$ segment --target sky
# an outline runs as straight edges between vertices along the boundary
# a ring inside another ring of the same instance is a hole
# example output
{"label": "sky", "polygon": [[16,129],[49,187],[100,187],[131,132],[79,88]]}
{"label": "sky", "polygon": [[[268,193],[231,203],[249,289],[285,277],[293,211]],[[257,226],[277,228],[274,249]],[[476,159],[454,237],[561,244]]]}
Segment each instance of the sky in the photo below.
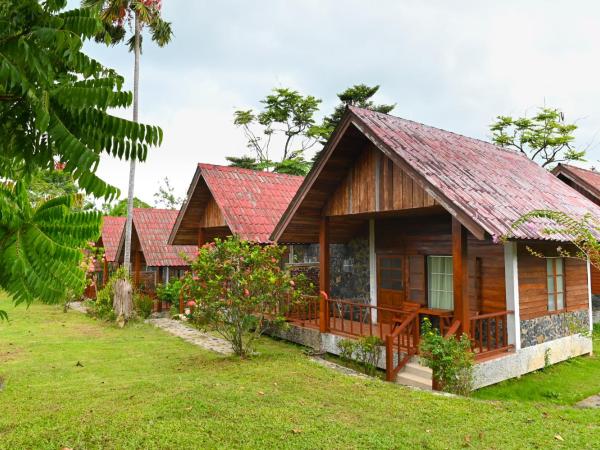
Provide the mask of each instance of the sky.
{"label": "sky", "polygon": [[[576,146],[588,148],[588,166],[597,165],[600,158],[600,1],[477,1],[337,0],[219,0],[163,0],[163,17],[172,23],[175,38],[167,47],[157,48],[147,38],[141,60],[140,121],[161,126],[164,132],[163,145],[150,151],[147,161],[138,165],[135,195],[151,204],[162,178],[168,177],[180,197],[186,193],[198,162],[225,164],[225,156],[248,154],[242,131],[233,125],[233,112],[238,109],[260,108],[260,101],[275,87],[288,87],[322,99],[319,117],[329,114],[337,102],[336,94],[357,82],[381,86],[376,102],[397,104],[392,114],[473,137],[490,140],[489,125],[497,115],[531,115],[542,105],[563,109],[567,120],[577,124]],[[123,45],[109,48],[89,42],[85,51],[126,77],[127,86],[132,87],[133,57]],[[128,163],[107,157],[103,159],[97,174],[122,190],[122,197],[127,195]],[[130,117],[131,111],[121,111],[117,114]]]}

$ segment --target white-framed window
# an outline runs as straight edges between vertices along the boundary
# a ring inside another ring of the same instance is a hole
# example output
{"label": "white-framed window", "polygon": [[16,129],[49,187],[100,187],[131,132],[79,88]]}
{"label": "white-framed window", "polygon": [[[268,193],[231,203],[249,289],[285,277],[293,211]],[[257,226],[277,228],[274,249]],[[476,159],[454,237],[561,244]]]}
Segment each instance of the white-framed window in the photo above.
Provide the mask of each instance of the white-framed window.
{"label": "white-framed window", "polygon": [[451,256],[427,256],[427,262],[428,284],[428,306],[431,308],[454,310],[453,297],[453,261]]}
{"label": "white-framed window", "polygon": [[564,276],[564,259],[560,257],[554,258],[547,258],[547,283],[548,305],[548,311],[559,311],[565,308]]}

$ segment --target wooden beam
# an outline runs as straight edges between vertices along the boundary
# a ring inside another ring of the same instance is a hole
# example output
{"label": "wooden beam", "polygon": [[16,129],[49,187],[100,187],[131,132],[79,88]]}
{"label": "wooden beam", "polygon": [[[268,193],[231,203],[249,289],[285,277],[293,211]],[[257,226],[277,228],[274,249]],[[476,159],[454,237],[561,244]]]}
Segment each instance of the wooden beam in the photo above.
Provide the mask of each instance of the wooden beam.
{"label": "wooden beam", "polygon": [[108,281],[107,276],[108,278],[108,262],[106,259],[106,257],[104,257],[103,260],[103,270],[102,287],[106,286],[106,285]]}
{"label": "wooden beam", "polygon": [[319,242],[319,250],[320,254],[319,263],[319,288],[321,293],[320,314],[320,332],[328,332],[329,319],[328,302],[324,299],[329,295],[330,283],[329,269],[330,263],[330,258],[329,243],[330,239],[329,232],[329,218],[324,216],[320,219]]}
{"label": "wooden beam", "polygon": [[468,231],[454,216],[452,219],[452,246],[453,268],[453,281],[454,307],[455,319],[460,320],[461,324],[460,333],[465,333],[469,334],[470,324],[470,309],[468,293],[468,269],[467,246]]}
{"label": "wooden beam", "polygon": [[134,286],[139,289],[139,284],[141,265],[141,253],[142,252],[138,251],[135,253],[134,264]]}

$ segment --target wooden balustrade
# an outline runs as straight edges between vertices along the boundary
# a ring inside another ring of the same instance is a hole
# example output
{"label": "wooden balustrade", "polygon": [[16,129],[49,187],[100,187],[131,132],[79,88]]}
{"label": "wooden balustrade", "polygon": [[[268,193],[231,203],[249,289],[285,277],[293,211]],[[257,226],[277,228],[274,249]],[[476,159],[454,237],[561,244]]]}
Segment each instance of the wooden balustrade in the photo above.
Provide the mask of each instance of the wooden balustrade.
{"label": "wooden balustrade", "polygon": [[445,338],[447,339],[453,336],[457,333],[462,323],[458,320],[454,320],[453,322],[444,335]]}
{"label": "wooden balustrade", "polygon": [[506,351],[510,348],[508,341],[508,331],[507,322],[510,311],[501,311],[497,312],[477,315],[470,318],[470,328],[471,346],[473,351],[477,357],[486,356],[494,353]]}
{"label": "wooden balustrade", "polygon": [[394,381],[398,373],[410,360],[414,355],[418,353],[420,332],[419,311],[414,311],[407,314],[399,325],[394,328],[391,333],[387,335],[385,339],[386,357],[386,377],[387,381]]}
{"label": "wooden balustrade", "polygon": [[297,323],[302,326],[310,325],[318,327],[319,323],[320,305],[320,300],[319,296],[304,296],[298,300],[294,300],[288,297],[280,304],[278,313],[289,321]]}

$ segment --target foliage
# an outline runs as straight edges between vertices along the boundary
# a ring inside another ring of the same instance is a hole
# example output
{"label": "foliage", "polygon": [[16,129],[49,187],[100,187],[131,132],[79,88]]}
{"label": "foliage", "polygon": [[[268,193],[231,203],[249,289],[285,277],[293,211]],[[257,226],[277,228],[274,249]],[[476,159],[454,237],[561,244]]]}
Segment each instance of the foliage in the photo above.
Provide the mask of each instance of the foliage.
{"label": "foliage", "polygon": [[119,267],[111,276],[108,281],[102,289],[98,291],[96,299],[88,309],[88,313],[93,316],[104,320],[113,321],[117,318],[113,309],[114,293],[114,286],[117,280],[127,280],[131,282],[130,277],[127,271],[124,267]]}
{"label": "foliage", "polygon": [[573,132],[577,129],[577,125],[566,123],[564,115],[559,109],[543,107],[531,118],[524,117],[516,118],[508,116],[498,116],[496,121],[490,126],[493,141],[503,147],[514,148],[542,166],[549,168],[560,162],[583,161],[585,156],[585,150],[579,151],[573,147],[574,136]]}
{"label": "foliage", "polygon": [[152,298],[148,295],[143,293],[135,293],[133,297],[135,311],[141,318],[146,319],[151,315],[153,307],[153,302]]}
{"label": "foliage", "polygon": [[0,185],[0,287],[8,292],[17,304],[24,302],[30,305],[36,298],[48,303],[61,302],[71,295],[79,296],[83,291],[86,284],[85,272],[81,266],[83,255],[82,248],[90,241],[94,241],[98,239],[101,216],[96,212],[73,211],[73,196],[58,197],[47,201],[34,208],[31,205],[26,187],[21,181],[11,185]]}
{"label": "foliage", "polygon": [[[0,309],[9,309],[12,324],[0,333],[3,363],[0,372],[6,383],[0,394],[2,445],[6,449],[181,448],[396,448],[433,449],[466,447],[484,449],[561,448],[592,448],[599,437],[598,410],[564,407],[600,391],[598,345],[594,356],[578,358],[553,366],[552,371],[525,375],[509,386],[491,386],[475,392],[475,396],[501,401],[484,401],[431,395],[384,382],[355,379],[312,362],[297,345],[265,338],[258,341],[258,349],[265,357],[257,361],[240,362],[188,344],[151,325],[139,324],[120,329],[75,312],[63,314],[59,308],[36,304],[29,309],[13,309],[8,300],[0,298]],[[537,396],[538,389],[562,392],[558,402]],[[554,435],[560,434],[565,442],[558,442]],[[78,359],[84,367],[75,366]]]}
{"label": "foliage", "polygon": [[340,351],[341,358],[347,361],[354,359],[358,362],[361,368],[367,375],[372,376],[376,374],[381,355],[381,347],[384,343],[378,336],[365,336],[356,340],[344,339],[338,342],[338,348]]}
{"label": "foliage", "polygon": [[[127,199],[123,199],[116,202],[104,203],[102,206],[103,215],[117,217],[123,217],[127,215]],[[134,208],[151,208],[151,206],[138,198],[134,198]]]}
{"label": "foliage", "polygon": [[465,333],[458,340],[454,335],[448,338],[441,336],[439,330],[433,328],[430,322],[426,317],[423,321],[420,348],[421,361],[433,371],[433,377],[438,383],[440,390],[461,395],[469,395],[473,388],[472,374],[473,370],[473,355],[471,351],[469,338]]}
{"label": "foliage", "polygon": [[122,90],[123,78],[82,52],[83,42],[95,36],[103,28],[93,9],[85,8],[63,11],[66,1],[57,0],[40,3],[34,0],[5,0],[0,7],[0,153],[0,177],[28,181],[36,168],[49,169],[54,167],[56,159],[60,160],[66,173],[71,174],[82,190],[88,194],[114,199],[119,190],[107,184],[95,175],[102,154],[128,159],[145,160],[149,146],[159,145],[162,139],[162,131],[156,127],[131,122],[108,113],[108,109],[127,108],[132,102],[132,93]]}
{"label": "foliage", "polygon": [[[598,237],[600,234],[600,221],[589,213],[580,218],[575,218],[562,212],[547,210],[534,210],[524,215],[512,224],[512,228],[517,228],[523,226],[535,227],[540,230],[542,234],[551,237],[558,234],[565,235],[570,237],[570,242],[574,245],[576,250],[572,252],[560,246],[556,248],[559,256],[567,258],[575,258],[587,261],[589,257],[590,264],[600,270],[600,243]],[[529,252],[534,255],[543,258],[545,255],[527,246]],[[504,241],[512,236],[508,235],[503,237]]]}
{"label": "foliage", "polygon": [[118,191],[95,175],[102,154],[128,159],[144,160],[149,147],[159,145],[162,139],[162,132],[159,128],[129,121],[108,113],[108,109],[127,108],[132,102],[132,94],[123,90],[123,78],[82,52],[83,43],[97,34],[103,27],[94,10],[85,8],[63,11],[67,1],[5,0],[0,5],[0,179],[4,181],[0,194],[0,286],[12,294],[15,301],[28,303],[38,298],[44,301],[62,301],[68,291],[75,293],[84,288],[85,278],[80,265],[82,243],[98,238],[100,219],[97,214],[70,211],[76,205],[73,196],[61,196],[32,208],[28,194],[29,185],[40,170],[50,170],[59,165],[64,174],[68,174],[83,192],[109,200],[117,196]]}
{"label": "foliage", "polygon": [[42,202],[56,197],[67,196],[73,196],[74,201],[73,206],[76,209],[92,209],[94,206],[79,190],[71,174],[67,173],[60,169],[51,169],[47,170],[37,170],[32,177],[28,186],[29,196],[33,207],[37,206]]}
{"label": "foliage", "polygon": [[174,304],[178,303],[182,286],[182,282],[179,280],[174,280],[164,284],[157,284],[156,289],[157,298],[162,301],[166,301]]}
{"label": "foliage", "polygon": [[[228,161],[234,166],[262,170],[271,170],[276,172],[300,175],[306,175],[311,165],[304,157],[304,153],[316,144],[321,133],[314,116],[318,109],[321,100],[309,95],[305,96],[294,90],[286,88],[276,88],[260,102],[264,105],[262,112],[257,113],[253,110],[237,110],[234,114],[234,124],[241,128],[247,140],[247,147],[255,154],[251,156],[244,156],[240,158],[228,157]],[[272,144],[273,140],[283,139],[281,159],[277,160],[272,159]]]}
{"label": "foliage", "polygon": [[168,209],[175,210],[179,210],[183,202],[183,198],[176,196],[174,188],[170,184],[168,177],[165,177],[162,184],[159,186],[159,190],[154,194],[155,201],[155,207]]}
{"label": "foliage", "polygon": [[186,299],[196,299],[197,307],[194,314],[214,328],[216,332],[232,344],[232,348],[237,355],[244,357],[252,354],[256,340],[270,325],[275,326],[283,324],[283,317],[279,316],[278,307],[287,300],[299,302],[302,288],[297,285],[287,270],[281,269],[280,261],[286,249],[277,245],[261,245],[243,241],[236,237],[230,237],[224,240],[217,240],[200,248],[197,259],[191,262],[191,271],[185,276],[184,289]]}

